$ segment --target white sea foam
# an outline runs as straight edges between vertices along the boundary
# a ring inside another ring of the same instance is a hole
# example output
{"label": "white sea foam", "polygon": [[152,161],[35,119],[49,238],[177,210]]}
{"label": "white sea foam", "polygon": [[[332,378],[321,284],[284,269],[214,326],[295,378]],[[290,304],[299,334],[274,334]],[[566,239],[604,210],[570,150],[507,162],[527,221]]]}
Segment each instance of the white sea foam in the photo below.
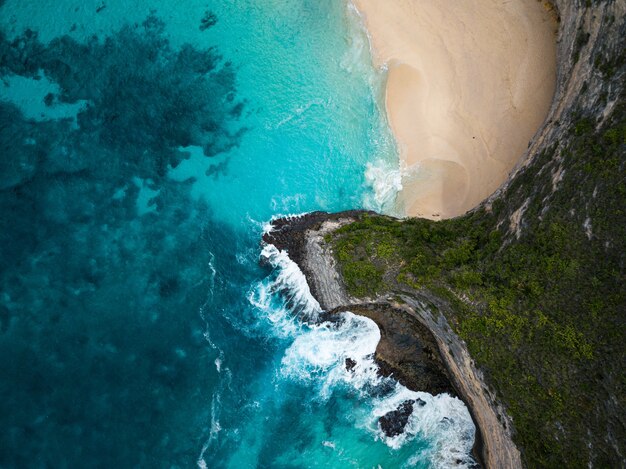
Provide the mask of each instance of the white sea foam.
{"label": "white sea foam", "polygon": [[[443,468],[452,466],[462,468],[471,466],[472,461],[469,457],[474,441],[475,428],[468,410],[462,401],[445,393],[434,396],[428,393],[412,391],[397,383],[390,395],[373,399],[372,419],[370,423],[370,428],[375,427],[376,437],[382,440],[391,448],[398,449],[417,437],[428,441],[429,445],[412,456],[410,460],[410,466],[428,464],[434,467]],[[402,433],[394,437],[386,437],[377,425],[378,418],[396,409],[404,402],[410,400],[417,401],[418,399],[424,403],[423,405],[414,404],[412,413]],[[465,463],[456,463],[461,460]]]}
{"label": "white sea foam", "polygon": [[[406,463],[407,467],[426,464],[436,468],[455,467],[470,467],[471,461],[469,455],[473,444],[475,427],[463,402],[446,394],[434,396],[427,393],[411,391],[391,378],[380,377],[374,358],[375,351],[381,337],[379,327],[370,319],[347,312],[337,315],[333,321],[316,323],[322,308],[312,296],[304,275],[286,253],[271,245],[266,245],[261,255],[274,269],[272,274],[253,288],[249,300],[273,326],[274,333],[282,337],[292,337],[293,341],[283,354],[279,374],[285,379],[308,383],[316,389],[320,399],[327,400],[340,387],[348,387],[357,393],[372,410],[356,418],[355,425],[365,429],[392,449],[398,449],[417,437],[429,443],[425,446],[417,445],[420,449]],[[380,417],[396,409],[405,401],[419,399],[424,402],[423,406],[416,404],[402,434],[391,438],[384,435],[378,423]]]}
{"label": "white sea foam", "polygon": [[207,465],[204,456],[206,452],[216,440],[220,431],[222,430],[218,419],[219,415],[219,411],[221,404],[220,393],[214,393],[211,404],[211,426],[208,438],[203,445],[199,456],[196,462],[198,467],[201,469],[207,469]]}
{"label": "white sea foam", "polygon": [[263,223],[262,228],[262,233],[263,235],[271,233],[273,230],[274,232],[274,227],[272,221],[268,221],[268,222]]}
{"label": "white sea foam", "polygon": [[272,212],[277,213],[289,213],[295,211],[302,211],[302,209],[306,204],[307,199],[307,195],[302,193],[292,194],[294,195],[284,196],[286,195],[275,196],[271,198],[270,205]]}
{"label": "white sea foam", "polygon": [[[398,449],[418,436],[430,443],[426,448],[412,456],[414,464],[426,462],[434,467],[465,467],[455,464],[457,460],[466,461],[471,450],[474,436],[474,426],[468,411],[463,402],[446,394],[434,396],[427,393],[411,391],[390,378],[380,377],[373,356],[380,338],[380,331],[372,320],[347,312],[342,314],[337,322],[314,325],[297,337],[284,354],[281,370],[283,375],[301,381],[308,381],[319,387],[319,398],[328,399],[339,385],[347,385],[368,399],[373,409],[365,421],[355,423],[366,429],[391,448]],[[418,399],[426,403],[422,406],[415,405],[403,433],[395,437],[386,437],[379,426],[378,419],[389,412],[395,410],[405,401]],[[348,370],[347,359],[352,360],[353,368]],[[372,393],[376,388],[380,392]]]}
{"label": "white sea foam", "polygon": [[[338,383],[349,383],[355,388],[361,390],[367,385],[378,381],[373,355],[380,338],[380,331],[374,322],[369,319],[349,313],[343,313],[337,322],[325,322],[319,325],[311,326],[309,330],[298,336],[293,343],[286,351],[282,361],[281,371],[284,375],[300,380],[313,380],[321,385],[320,394],[322,398],[328,398]],[[348,371],[345,364],[348,358],[356,363],[352,371]]]}
{"label": "white sea foam", "polygon": [[209,282],[209,293],[211,300],[213,297],[214,293],[215,283],[217,272],[215,265],[215,256],[213,252],[209,252],[209,257],[210,257],[208,266],[209,268],[210,273]]}
{"label": "white sea foam", "polygon": [[[345,53],[340,63],[340,67],[349,73],[353,73],[367,77],[370,89],[373,96],[382,96],[387,65],[383,64],[377,69],[373,66],[372,61],[373,54],[371,37],[366,27],[361,14],[351,1],[347,3],[347,16],[351,33],[349,37],[350,47]],[[384,109],[384,99],[378,102],[380,109]]]}
{"label": "white sea foam", "polygon": [[263,249],[261,255],[279,272],[271,284],[274,291],[283,293],[284,297],[287,299],[287,303],[293,305],[292,310],[304,315],[308,319],[317,319],[318,315],[321,311],[321,307],[315,298],[311,294],[306,278],[296,263],[290,259],[287,252],[278,250],[274,245],[268,244]]}
{"label": "white sea foam", "polygon": [[435,467],[444,468],[452,466],[460,468],[468,468],[472,466],[472,460],[469,456],[474,442],[475,428],[468,410],[463,402],[446,394],[431,396],[426,394],[430,399],[421,398],[427,403],[422,407],[415,406],[414,411],[408,422],[403,435],[398,436],[397,444],[401,445],[418,435],[429,439],[431,443],[428,450],[418,452],[410,459],[416,463],[420,461],[428,462]]}
{"label": "white sea foam", "polygon": [[273,222],[279,219],[296,220],[305,216],[312,212],[304,211],[306,212],[290,213],[278,213],[272,216],[270,220],[262,223],[263,229],[263,234],[272,233],[270,232],[274,231]]}
{"label": "white sea foam", "polygon": [[395,205],[398,192],[402,189],[402,172],[400,168],[386,161],[380,159],[372,163],[368,163],[366,169],[365,174],[366,182],[372,190],[372,194],[367,194],[364,201],[366,207],[375,211],[392,214],[395,215],[397,210]]}
{"label": "white sea foam", "polygon": [[261,257],[269,263],[274,269],[273,273],[268,277],[255,285],[250,292],[248,298],[251,304],[256,307],[263,317],[272,324],[277,335],[284,337],[293,336],[302,328],[302,320],[315,322],[322,308],[312,295],[305,277],[296,263],[291,260],[286,252],[278,250],[274,245],[268,244],[262,250]]}
{"label": "white sea foam", "polygon": [[355,70],[361,71],[367,67],[366,72],[373,73],[373,69],[369,67],[368,60],[370,56],[370,47],[369,40],[358,11],[351,3],[348,3],[348,18],[351,23],[352,33],[349,38],[350,40],[350,47],[344,54],[340,63],[340,67],[348,72]]}

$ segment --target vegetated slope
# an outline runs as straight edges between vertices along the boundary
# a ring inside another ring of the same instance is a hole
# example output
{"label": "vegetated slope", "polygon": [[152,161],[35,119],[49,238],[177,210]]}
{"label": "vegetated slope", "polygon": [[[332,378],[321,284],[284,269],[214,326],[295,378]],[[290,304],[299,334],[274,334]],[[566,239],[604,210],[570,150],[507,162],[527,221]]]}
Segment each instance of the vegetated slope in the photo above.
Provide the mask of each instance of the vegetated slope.
{"label": "vegetated slope", "polygon": [[548,120],[531,145],[524,164],[494,197],[463,217],[437,222],[420,219],[395,220],[387,217],[366,215],[359,221],[343,227],[325,241],[332,243],[348,291],[355,296],[369,297],[399,290],[430,291],[448,302],[447,315],[513,419],[517,442],[527,467],[624,467],[626,452],[626,365],[624,347],[626,340],[626,101],[625,97],[626,25],[623,2],[607,2],[560,5],[559,88]]}

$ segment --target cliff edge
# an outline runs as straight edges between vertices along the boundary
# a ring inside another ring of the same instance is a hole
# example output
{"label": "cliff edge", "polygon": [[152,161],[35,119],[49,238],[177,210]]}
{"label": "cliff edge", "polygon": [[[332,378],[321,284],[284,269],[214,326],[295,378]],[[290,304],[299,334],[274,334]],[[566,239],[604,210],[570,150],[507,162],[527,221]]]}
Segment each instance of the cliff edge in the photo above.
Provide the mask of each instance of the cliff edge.
{"label": "cliff edge", "polygon": [[[440,309],[450,307],[437,298],[408,290],[389,296],[373,295],[369,298],[357,298],[347,293],[328,236],[339,228],[361,219],[373,212],[350,211],[332,214],[316,212],[297,217],[279,219],[274,221],[272,230],[264,236],[263,241],[287,252],[292,260],[297,263],[307,278],[311,292],[324,310],[333,313],[348,311],[373,319],[381,331],[381,340],[377,347],[375,359],[384,374],[391,374],[409,389],[437,394],[443,392],[458,396],[467,404],[477,429],[473,454],[485,467],[504,468],[521,466],[520,454],[512,440],[508,415],[484,385],[482,374],[476,367],[470,356],[466,345],[452,330]],[[407,343],[407,335],[413,337],[417,343]]]}

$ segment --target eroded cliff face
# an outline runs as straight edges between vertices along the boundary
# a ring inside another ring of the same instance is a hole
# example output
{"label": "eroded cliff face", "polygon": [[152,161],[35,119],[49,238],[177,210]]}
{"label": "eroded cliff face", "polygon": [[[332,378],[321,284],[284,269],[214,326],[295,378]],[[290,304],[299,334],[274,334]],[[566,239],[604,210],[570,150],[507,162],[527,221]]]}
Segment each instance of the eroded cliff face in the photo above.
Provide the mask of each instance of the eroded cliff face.
{"label": "eroded cliff face", "polygon": [[[581,121],[588,122],[592,129],[579,128],[578,132],[600,129],[613,117],[617,107],[624,102],[624,66],[626,62],[626,2],[622,0],[556,0],[552,4],[542,0],[546,8],[552,8],[559,21],[557,56],[557,85],[552,105],[544,124],[531,141],[527,151],[507,181],[491,196],[478,207],[490,209],[498,200],[502,207],[499,222],[509,227],[509,234],[519,238],[527,223],[528,209],[532,200],[540,200],[546,212],[554,201],[554,194],[563,188],[561,183],[571,163],[566,152],[570,134]],[[519,184],[520,180],[549,175],[549,184],[529,183]],[[589,212],[577,211],[581,227],[589,216]],[[597,198],[598,192],[582,193],[578,197],[589,199]]]}
{"label": "eroded cliff face", "polygon": [[[405,289],[397,292],[371,292],[371,296],[363,298],[348,293],[332,248],[332,238],[335,231],[369,216],[376,216],[373,212],[347,211],[338,213],[313,212],[300,216],[274,220],[272,230],[264,235],[263,241],[287,253],[305,274],[312,294],[326,313],[322,320],[331,319],[336,313],[347,311],[370,318],[378,325],[382,337],[376,349],[375,359],[383,376],[391,375],[409,389],[437,394],[444,392],[460,397],[467,405],[477,428],[472,456],[484,467],[521,467],[520,454],[512,439],[510,419],[495,397],[487,392],[481,372],[475,367],[466,346],[453,331],[439,309],[448,307],[435,297]],[[381,427],[388,435],[401,433],[414,404],[405,402],[397,411],[387,415],[380,420]]]}
{"label": "eroded cliff face", "polygon": [[[625,466],[624,427],[625,412],[624,385],[620,378],[625,362],[618,343],[621,335],[609,332],[612,327],[624,330],[626,311],[624,292],[624,254],[626,189],[624,185],[626,130],[624,119],[626,71],[626,1],[578,1],[556,0],[560,21],[558,43],[557,89],[551,109],[544,125],[534,138],[520,164],[505,184],[479,208],[494,212],[498,226],[504,233],[505,243],[524,246],[549,225],[561,228],[569,246],[559,251],[593,251],[584,261],[597,264],[579,277],[580,287],[562,288],[562,295],[571,295],[572,303],[562,300],[553,306],[569,309],[574,301],[578,302],[578,313],[571,320],[574,329],[584,330],[582,323],[602,322],[606,330],[593,339],[595,367],[572,364],[568,375],[571,380],[582,379],[587,382],[588,394],[585,401],[577,400],[586,414],[584,431],[572,432],[572,422],[566,425],[558,414],[552,417],[550,434],[556,439],[578,439],[582,448],[577,465],[594,467]],[[577,263],[584,257],[567,253],[560,257]],[[590,299],[592,288],[603,288],[607,293]],[[590,379],[588,373],[597,373],[596,379]],[[530,465],[537,465],[537,461],[527,460]],[[548,456],[542,463],[550,462]]]}

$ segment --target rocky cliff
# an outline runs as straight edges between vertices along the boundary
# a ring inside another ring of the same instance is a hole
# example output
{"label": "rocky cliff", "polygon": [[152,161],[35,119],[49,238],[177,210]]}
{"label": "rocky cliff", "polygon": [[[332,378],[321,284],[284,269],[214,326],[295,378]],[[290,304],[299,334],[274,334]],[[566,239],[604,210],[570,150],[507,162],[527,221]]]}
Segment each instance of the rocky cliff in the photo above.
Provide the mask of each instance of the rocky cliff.
{"label": "rocky cliff", "polygon": [[[509,417],[493,395],[486,390],[481,372],[476,368],[464,342],[452,331],[444,315],[440,314],[441,309],[449,309],[449,305],[436,297],[409,289],[391,295],[373,292],[369,298],[359,298],[349,294],[338,269],[329,236],[339,228],[373,214],[369,212],[351,211],[332,214],[316,212],[299,217],[274,220],[272,231],[264,236],[263,241],[289,253],[290,258],[297,263],[305,274],[312,293],[324,310],[333,313],[348,311],[368,317],[376,322],[381,332],[381,340],[377,347],[375,358],[383,374],[392,374],[409,389],[437,394],[443,392],[458,396],[467,404],[477,429],[473,453],[476,460],[488,467],[520,467],[520,453],[512,441]],[[398,425],[398,418],[393,418],[392,422]]]}

